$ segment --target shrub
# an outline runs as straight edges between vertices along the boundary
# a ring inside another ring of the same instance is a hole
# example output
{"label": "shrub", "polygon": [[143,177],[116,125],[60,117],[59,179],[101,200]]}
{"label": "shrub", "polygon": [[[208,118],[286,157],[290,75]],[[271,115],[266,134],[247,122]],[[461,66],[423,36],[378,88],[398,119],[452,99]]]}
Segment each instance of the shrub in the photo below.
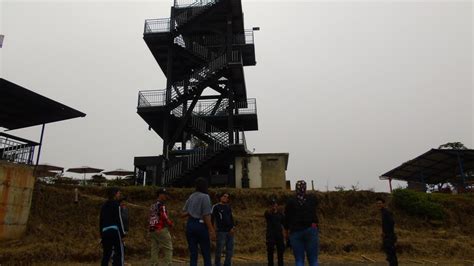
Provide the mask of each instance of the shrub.
{"label": "shrub", "polygon": [[420,216],[426,218],[424,219],[440,220],[444,219],[445,213],[443,207],[433,199],[432,195],[424,193],[417,192],[405,189],[396,189],[393,193],[393,202],[396,207],[401,209],[405,211],[409,214],[415,216]]}

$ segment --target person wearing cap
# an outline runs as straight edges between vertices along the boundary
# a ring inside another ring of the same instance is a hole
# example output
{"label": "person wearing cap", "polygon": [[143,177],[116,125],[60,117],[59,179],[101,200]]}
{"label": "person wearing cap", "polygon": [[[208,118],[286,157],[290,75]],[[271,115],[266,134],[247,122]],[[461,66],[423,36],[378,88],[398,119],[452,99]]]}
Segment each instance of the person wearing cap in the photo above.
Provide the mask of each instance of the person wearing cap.
{"label": "person wearing cap", "polygon": [[173,222],[170,219],[165,204],[169,197],[169,192],[164,188],[160,188],[157,193],[158,200],[151,206],[150,210],[149,225],[149,229],[151,236],[151,259],[150,261],[151,265],[158,265],[158,255],[161,250],[163,251],[163,260],[166,265],[172,265],[172,258],[173,248],[172,241],[169,229],[173,226]]}
{"label": "person wearing cap", "polygon": [[267,256],[268,266],[274,266],[274,260],[273,258],[275,246],[277,250],[277,254],[278,266],[284,266],[283,257],[285,248],[284,237],[284,229],[283,225],[284,221],[284,214],[279,210],[277,201],[274,198],[270,200],[270,204],[269,209],[265,211],[264,215],[266,223],[266,238]]}
{"label": "person wearing cap", "polygon": [[308,260],[309,266],[314,266],[318,265],[318,251],[319,247],[318,218],[316,210],[317,208],[317,201],[316,197],[306,194],[306,182],[302,180],[296,182],[296,195],[288,200],[285,209],[285,235],[289,240],[292,248],[296,266],[304,266],[305,257],[305,253]]}
{"label": "person wearing cap", "polygon": [[195,182],[196,187],[196,191],[191,194],[187,200],[183,209],[183,217],[187,217],[186,232],[186,237],[190,254],[190,266],[197,266],[198,256],[198,247],[200,248],[205,266],[211,266],[211,260],[210,239],[215,240],[216,238],[215,232],[211,220],[211,207],[212,207],[210,198],[208,194],[208,184],[206,179],[202,178],[197,178]]}
{"label": "person wearing cap", "polygon": [[224,266],[230,266],[234,248],[234,236],[235,226],[234,219],[232,214],[232,210],[229,204],[229,193],[224,192],[219,194],[219,203],[213,205],[212,210],[212,220],[213,224],[217,231],[216,235],[217,235],[215,255],[215,260],[214,262],[215,266],[221,266],[221,253],[225,244],[225,255]]}
{"label": "person wearing cap", "polygon": [[113,261],[112,265],[124,265],[124,248],[122,239],[126,234],[123,223],[120,205],[121,192],[118,188],[112,187],[107,190],[108,200],[102,205],[99,220],[100,220],[99,225],[101,237],[101,241],[103,250],[103,255],[101,263],[102,266],[107,266],[113,253]]}

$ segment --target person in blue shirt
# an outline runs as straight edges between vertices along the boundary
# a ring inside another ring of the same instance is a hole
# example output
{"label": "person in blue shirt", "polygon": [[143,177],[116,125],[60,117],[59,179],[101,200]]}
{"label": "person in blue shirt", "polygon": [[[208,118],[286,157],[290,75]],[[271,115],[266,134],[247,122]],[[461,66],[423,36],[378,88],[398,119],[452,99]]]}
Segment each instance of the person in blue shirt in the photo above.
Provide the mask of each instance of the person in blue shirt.
{"label": "person in blue shirt", "polygon": [[229,204],[229,200],[230,194],[224,192],[219,195],[219,203],[215,204],[212,209],[212,220],[213,224],[216,229],[217,233],[216,249],[215,254],[215,266],[221,266],[221,256],[222,250],[225,244],[226,255],[225,255],[224,266],[230,266],[234,248],[234,237],[235,225],[232,213],[232,210]]}
{"label": "person in blue shirt", "polygon": [[195,182],[196,186],[196,191],[190,195],[183,208],[182,216],[187,217],[186,232],[186,236],[188,244],[188,248],[190,253],[190,266],[197,266],[198,258],[198,251],[200,248],[203,258],[203,262],[204,266],[212,266],[211,257],[210,240],[215,240],[215,231],[212,224],[211,219],[212,206],[208,192],[208,183],[206,179],[202,178],[197,178]]}

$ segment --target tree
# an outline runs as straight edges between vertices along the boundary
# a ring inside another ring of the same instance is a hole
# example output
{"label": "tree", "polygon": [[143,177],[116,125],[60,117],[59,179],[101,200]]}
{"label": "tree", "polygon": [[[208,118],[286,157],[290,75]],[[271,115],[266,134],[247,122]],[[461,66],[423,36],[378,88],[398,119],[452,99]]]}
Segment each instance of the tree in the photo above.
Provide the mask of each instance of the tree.
{"label": "tree", "polygon": [[448,143],[440,145],[438,148],[441,149],[451,149],[464,150],[468,149],[463,143],[459,142],[448,142]]}

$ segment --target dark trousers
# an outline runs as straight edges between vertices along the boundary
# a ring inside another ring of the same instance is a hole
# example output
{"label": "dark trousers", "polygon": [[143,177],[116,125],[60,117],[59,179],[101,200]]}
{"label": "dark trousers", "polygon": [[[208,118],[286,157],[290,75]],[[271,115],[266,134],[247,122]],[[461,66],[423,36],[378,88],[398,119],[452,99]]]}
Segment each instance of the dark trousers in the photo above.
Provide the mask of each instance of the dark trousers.
{"label": "dark trousers", "polygon": [[383,240],[383,249],[386,254],[386,259],[390,266],[398,266],[398,260],[396,254],[396,247],[395,249],[396,238],[395,236],[391,236],[389,237],[385,237]]}
{"label": "dark trousers", "polygon": [[277,253],[278,266],[283,266],[284,264],[283,260],[283,256],[285,248],[283,237],[282,238],[272,239],[267,239],[266,244],[267,250],[267,254],[268,266],[273,266],[274,264],[274,253],[275,247],[276,245]]}
{"label": "dark trousers", "polygon": [[186,231],[186,236],[188,244],[188,248],[190,253],[190,266],[197,266],[198,256],[198,245],[201,250],[204,262],[204,266],[211,266],[211,262],[210,241],[208,230],[204,223],[199,222],[199,219],[189,218],[187,222]]}
{"label": "dark trousers", "polygon": [[221,266],[221,254],[224,247],[225,245],[225,252],[226,250],[225,257],[224,266],[231,266],[232,264],[231,262],[233,254],[234,248],[234,236],[231,236],[229,232],[217,232],[216,248],[215,253],[215,266]]}
{"label": "dark trousers", "polygon": [[117,266],[124,265],[124,249],[120,234],[118,230],[113,229],[109,229],[102,233],[102,239],[103,255],[101,265],[103,266],[107,266],[113,253],[113,261],[112,265]]}

